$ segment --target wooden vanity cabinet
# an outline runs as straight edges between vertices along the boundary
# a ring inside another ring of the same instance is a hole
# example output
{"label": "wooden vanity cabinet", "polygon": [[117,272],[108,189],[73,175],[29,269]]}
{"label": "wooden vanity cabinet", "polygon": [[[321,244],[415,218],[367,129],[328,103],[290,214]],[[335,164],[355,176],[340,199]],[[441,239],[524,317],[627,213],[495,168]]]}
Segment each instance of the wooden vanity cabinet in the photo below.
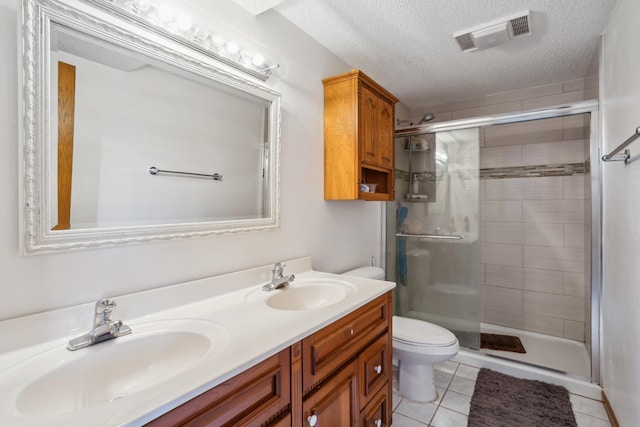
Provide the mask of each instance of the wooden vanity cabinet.
{"label": "wooden vanity cabinet", "polygon": [[368,427],[390,426],[391,420],[391,367],[392,353],[391,330],[391,292],[388,292],[282,351],[150,422],[147,426],[206,426],[333,427],[337,426]]}
{"label": "wooden vanity cabinet", "polygon": [[[325,200],[393,200],[394,176],[394,109],[398,99],[358,69],[347,73],[324,79],[324,132]],[[362,192],[359,187],[361,182],[378,184],[375,192]]]}

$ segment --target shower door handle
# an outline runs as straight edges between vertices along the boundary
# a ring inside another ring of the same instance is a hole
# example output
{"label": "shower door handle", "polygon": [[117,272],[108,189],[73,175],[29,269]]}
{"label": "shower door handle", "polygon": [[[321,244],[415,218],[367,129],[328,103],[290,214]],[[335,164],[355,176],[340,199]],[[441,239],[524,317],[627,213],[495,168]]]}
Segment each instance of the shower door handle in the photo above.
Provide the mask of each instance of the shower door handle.
{"label": "shower door handle", "polygon": [[459,240],[464,239],[464,235],[450,235],[428,234],[414,234],[400,233],[396,233],[396,237],[424,238],[439,240]]}

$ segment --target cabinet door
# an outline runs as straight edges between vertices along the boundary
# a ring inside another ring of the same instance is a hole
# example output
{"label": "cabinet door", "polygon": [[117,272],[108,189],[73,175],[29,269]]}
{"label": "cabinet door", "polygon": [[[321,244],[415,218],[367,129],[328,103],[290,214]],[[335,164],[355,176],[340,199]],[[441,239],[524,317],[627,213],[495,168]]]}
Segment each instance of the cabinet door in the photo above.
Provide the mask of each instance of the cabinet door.
{"label": "cabinet door", "polygon": [[361,160],[364,163],[387,169],[393,169],[394,105],[364,84],[360,84],[359,123],[360,128],[359,137]]}
{"label": "cabinet door", "polygon": [[282,417],[282,418],[272,422],[273,423],[266,424],[270,427],[290,427],[293,425],[292,422],[292,417],[290,413],[289,413]]}
{"label": "cabinet door", "polygon": [[394,158],[394,105],[383,98],[379,98],[377,104],[377,117],[375,134],[376,140],[375,144],[377,145],[378,149],[377,165],[384,168],[393,169]]}
{"label": "cabinet door", "polygon": [[376,393],[391,380],[391,347],[389,344],[388,334],[384,334],[364,350],[359,357],[360,397],[361,405],[365,405],[372,397]]}
{"label": "cabinet door", "polygon": [[360,98],[358,115],[359,125],[359,138],[361,161],[373,165],[379,165],[379,139],[377,135],[378,107],[378,98],[376,94],[365,85],[360,84],[359,91]]}
{"label": "cabinet door", "polygon": [[391,413],[391,403],[387,386],[386,388],[381,389],[370,402],[361,412],[361,427],[387,427],[391,425],[391,421],[390,417]]}
{"label": "cabinet door", "polygon": [[358,422],[359,410],[357,384],[357,365],[355,361],[349,364],[310,394],[303,403],[303,427],[356,427]]}

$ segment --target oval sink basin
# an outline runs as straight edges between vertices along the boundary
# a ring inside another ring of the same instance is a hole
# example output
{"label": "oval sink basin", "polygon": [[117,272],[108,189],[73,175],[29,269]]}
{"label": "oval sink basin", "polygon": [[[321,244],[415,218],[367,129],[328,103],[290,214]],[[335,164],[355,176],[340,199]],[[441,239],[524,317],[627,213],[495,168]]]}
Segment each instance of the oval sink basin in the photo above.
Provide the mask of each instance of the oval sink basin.
{"label": "oval sink basin", "polygon": [[50,350],[35,356],[16,366],[3,374],[18,376],[32,376],[32,380],[16,395],[15,408],[24,414],[35,415],[52,415],[84,410],[112,402],[157,386],[179,375],[184,375],[191,370],[197,370],[200,365],[223,350],[229,344],[229,336],[224,327],[213,322],[193,319],[172,320],[135,324],[131,324],[132,334],[72,352],[63,348]]}
{"label": "oval sink basin", "polygon": [[281,310],[309,310],[321,308],[336,304],[355,292],[356,288],[348,282],[339,280],[318,278],[297,282],[295,281],[288,286],[277,290],[266,292],[259,289],[252,292],[249,299],[254,299],[263,298],[267,306]]}

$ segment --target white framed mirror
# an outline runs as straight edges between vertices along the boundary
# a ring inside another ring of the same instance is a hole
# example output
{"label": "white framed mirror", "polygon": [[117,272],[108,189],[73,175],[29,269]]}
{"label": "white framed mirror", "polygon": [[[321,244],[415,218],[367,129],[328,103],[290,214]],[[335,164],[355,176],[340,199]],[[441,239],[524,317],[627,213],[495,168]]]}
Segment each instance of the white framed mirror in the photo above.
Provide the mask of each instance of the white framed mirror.
{"label": "white framed mirror", "polygon": [[281,109],[281,95],[252,77],[179,40],[115,9],[107,0],[25,0],[21,2],[22,26],[21,155],[22,239],[23,253],[29,254],[273,229],[279,227],[279,164]]}

